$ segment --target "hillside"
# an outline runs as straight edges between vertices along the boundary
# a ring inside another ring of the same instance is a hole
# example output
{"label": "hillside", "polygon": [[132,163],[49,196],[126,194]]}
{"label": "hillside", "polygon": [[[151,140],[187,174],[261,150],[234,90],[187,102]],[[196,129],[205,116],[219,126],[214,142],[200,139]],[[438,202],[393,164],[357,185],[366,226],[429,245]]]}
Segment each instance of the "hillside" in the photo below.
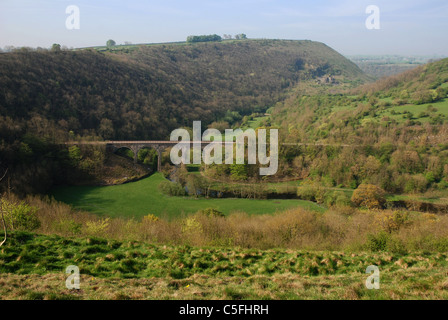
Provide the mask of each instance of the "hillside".
{"label": "hillside", "polygon": [[[0,167],[9,167],[12,184],[17,183],[16,190],[45,190],[55,182],[65,183],[70,172],[80,174],[73,167],[69,152],[52,146],[56,143],[76,139],[112,139],[125,140],[148,139],[167,139],[172,130],[184,126],[191,126],[193,120],[201,120],[205,126],[217,121],[231,127],[241,121],[243,116],[256,112],[264,112],[286,96],[287,91],[299,83],[306,83],[321,77],[332,76],[339,84],[348,86],[365,81],[365,77],[357,66],[324,44],[310,41],[256,40],[244,40],[208,43],[141,45],[121,47],[105,50],[101,48],[69,51],[20,49],[13,52],[0,54]],[[102,170],[100,151],[90,150],[81,162],[75,161],[91,172]]]}
{"label": "hillside", "polygon": [[[426,122],[434,124],[444,124],[448,111],[445,106],[448,92],[448,58],[439,61],[418,67],[401,74],[382,79],[374,83],[364,85],[350,91],[341,91],[333,93],[315,88],[313,92],[310,88],[305,91],[298,87],[283,104],[278,105],[273,112],[273,121],[290,130],[294,127],[306,134],[308,141],[317,140],[322,141],[327,140],[359,143],[355,138],[359,134],[353,134],[353,130],[362,130],[368,124],[383,124],[388,123],[389,128],[406,122],[406,127],[419,125]],[[401,109],[414,110],[415,114],[403,117],[394,117],[400,113]],[[344,140],[350,136],[351,141]]]}
{"label": "hillside", "polygon": [[131,49],[101,53],[91,50],[67,52],[31,52],[24,50],[0,55],[0,109],[2,117],[35,122],[41,117],[47,126],[53,126],[64,131],[84,135],[97,135],[107,139],[152,139],[165,138],[173,128],[191,124],[191,120],[200,120],[209,123],[223,117],[228,109],[245,115],[255,110],[263,111],[281,99],[284,92],[299,81],[331,74],[356,80],[364,78],[362,72],[352,63],[324,44],[307,41],[258,41],[254,40],[228,43],[202,43],[187,45],[170,45],[136,46]]}
{"label": "hillside", "polygon": [[284,173],[302,178],[314,178],[330,186],[343,186],[355,188],[361,183],[373,183],[390,192],[405,193],[423,192],[430,188],[446,189],[448,185],[448,157],[446,139],[448,131],[448,58],[361,87],[349,92],[330,93],[321,90],[313,93],[296,90],[283,104],[279,104],[272,113],[272,121],[281,127],[281,137],[290,142],[320,143],[321,147],[307,148],[290,147],[283,150],[284,160],[281,167]]}

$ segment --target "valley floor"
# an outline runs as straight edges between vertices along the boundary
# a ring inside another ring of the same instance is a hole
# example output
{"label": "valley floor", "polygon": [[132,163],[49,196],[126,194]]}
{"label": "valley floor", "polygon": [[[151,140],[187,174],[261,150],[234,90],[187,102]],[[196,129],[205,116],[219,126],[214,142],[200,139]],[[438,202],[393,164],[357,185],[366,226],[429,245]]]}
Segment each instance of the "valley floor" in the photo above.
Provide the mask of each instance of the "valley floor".
{"label": "valley floor", "polygon": [[300,207],[321,212],[326,210],[311,201],[295,200],[270,200],[236,199],[232,198],[224,199],[212,199],[188,197],[170,197],[162,193],[158,187],[161,182],[166,180],[161,173],[157,173],[136,182],[112,186],[71,186],[54,188],[51,195],[60,201],[70,204],[75,208],[88,211],[100,215],[106,215],[112,217],[131,217],[140,218],[150,213],[160,216],[177,217],[183,213],[190,214],[209,207],[214,208],[226,214],[233,212],[245,212],[249,214],[263,214],[279,212],[292,208]]}

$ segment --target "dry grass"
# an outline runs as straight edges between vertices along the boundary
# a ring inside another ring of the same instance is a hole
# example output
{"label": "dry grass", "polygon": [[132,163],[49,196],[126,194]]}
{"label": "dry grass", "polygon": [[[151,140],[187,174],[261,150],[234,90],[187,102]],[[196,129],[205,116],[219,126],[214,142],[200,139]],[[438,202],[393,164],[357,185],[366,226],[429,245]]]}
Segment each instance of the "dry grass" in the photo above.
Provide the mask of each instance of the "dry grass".
{"label": "dry grass", "polygon": [[[30,196],[25,201],[31,205],[39,208],[38,213],[41,226],[36,232],[43,234],[55,234],[66,237],[74,237],[95,236],[118,240],[132,240],[174,245],[212,246],[254,248],[266,249],[271,248],[286,248],[316,250],[337,250],[360,251],[372,248],[376,238],[380,236],[388,241],[380,250],[423,250],[443,252],[448,249],[448,216],[387,210],[379,211],[363,211],[350,208],[333,208],[324,213],[313,212],[298,208],[271,215],[250,215],[243,213],[235,213],[225,217],[210,217],[199,213],[194,215],[182,216],[176,219],[142,220],[115,218],[106,219],[86,212],[75,211],[66,204]],[[9,201],[19,201],[16,197],[10,196]]]}
{"label": "dry grass", "polygon": [[380,290],[367,290],[364,284],[368,275],[360,273],[351,273],[344,275],[301,276],[293,274],[278,274],[271,276],[262,276],[258,275],[247,278],[233,277],[214,277],[203,275],[195,275],[185,279],[177,280],[169,278],[131,279],[96,278],[89,276],[81,275],[81,290],[69,290],[65,288],[66,275],[62,273],[58,274],[36,275],[24,275],[4,274],[0,275],[0,297],[7,300],[48,300],[63,299],[114,300],[140,300],[145,299],[168,300],[218,300],[223,299],[236,300],[247,299],[254,300],[263,299],[267,300],[320,299],[365,300],[376,299],[400,300],[407,299],[437,299],[444,300],[448,299],[448,289],[445,271],[439,268],[435,268],[430,271],[413,269],[401,270],[382,276]]}

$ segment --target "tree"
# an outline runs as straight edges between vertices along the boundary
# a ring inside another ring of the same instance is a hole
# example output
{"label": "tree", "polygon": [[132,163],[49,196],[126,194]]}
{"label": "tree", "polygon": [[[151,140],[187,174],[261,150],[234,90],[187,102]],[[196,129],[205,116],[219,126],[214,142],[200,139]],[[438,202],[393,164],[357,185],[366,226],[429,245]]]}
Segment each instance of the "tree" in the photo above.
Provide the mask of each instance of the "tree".
{"label": "tree", "polygon": [[79,147],[77,146],[71,146],[68,151],[69,155],[69,158],[71,163],[74,167],[78,167],[79,164],[82,159],[81,151]]}
{"label": "tree", "polygon": [[218,42],[222,40],[222,39],[219,35],[213,34],[214,35],[209,35],[193,36],[189,36],[187,37],[187,41],[188,43],[203,42]]}
{"label": "tree", "polygon": [[239,181],[247,180],[248,176],[248,169],[246,164],[231,164],[230,167],[231,176],[232,180]]}
{"label": "tree", "polygon": [[114,41],[115,40],[109,39],[106,44],[106,45],[108,48],[112,47],[116,45],[116,42]]}
{"label": "tree", "polygon": [[198,197],[199,195],[204,193],[205,184],[205,180],[202,176],[198,175],[188,175],[187,177],[186,186],[190,195],[195,195],[193,196]]}
{"label": "tree", "polygon": [[385,191],[378,187],[374,185],[368,184],[361,184],[353,193],[351,200],[353,204],[359,207],[366,207],[369,209],[380,209],[384,207],[386,200],[385,195],[386,195]]}
{"label": "tree", "polygon": [[[6,242],[7,238],[7,231],[6,222],[5,222],[3,209],[4,208],[0,207],[2,221],[4,229],[4,240],[0,243],[0,247]],[[0,178],[0,183],[3,180],[6,175],[8,171],[8,169],[7,168],[3,176],[3,177]]]}
{"label": "tree", "polygon": [[24,202],[11,202],[7,200],[2,199],[0,203],[2,214],[6,213],[4,220],[10,229],[14,231],[16,230],[25,231],[32,231],[40,227],[41,223],[37,215],[38,208],[29,205]]}
{"label": "tree", "polygon": [[114,135],[114,126],[112,120],[105,118],[103,118],[100,123],[99,132],[100,135],[105,139],[112,139]]}
{"label": "tree", "polygon": [[56,52],[60,52],[61,50],[61,45],[59,44],[54,43],[52,46],[51,51]]}

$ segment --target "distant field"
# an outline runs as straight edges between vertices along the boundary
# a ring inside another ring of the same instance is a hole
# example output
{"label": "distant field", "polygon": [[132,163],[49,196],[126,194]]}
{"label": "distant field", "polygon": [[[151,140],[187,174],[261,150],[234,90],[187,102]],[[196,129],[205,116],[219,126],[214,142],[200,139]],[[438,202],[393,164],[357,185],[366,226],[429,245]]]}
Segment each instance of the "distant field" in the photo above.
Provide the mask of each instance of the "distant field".
{"label": "distant field", "polygon": [[261,126],[262,122],[263,122],[269,118],[269,116],[264,116],[262,117],[256,117],[252,120],[248,121],[248,128],[256,129]]}
{"label": "distant field", "polygon": [[[108,51],[114,52],[127,51],[131,51],[139,49],[140,47],[161,46],[171,46],[175,45],[178,46],[193,45],[197,43],[189,43],[185,41],[179,41],[177,42],[172,42],[152,43],[130,44],[119,44],[112,47],[102,46],[87,47],[83,48],[79,48],[80,50],[87,49],[93,49],[101,52]],[[223,40],[218,43],[224,43],[229,44],[237,42],[248,41],[246,40],[240,40],[233,39],[229,40]],[[204,43],[203,41],[198,43]]]}
{"label": "distant field", "polygon": [[419,113],[423,112],[427,112],[428,106],[433,106],[439,110],[434,114],[441,114],[447,116],[448,114],[448,99],[443,99],[443,100],[436,102],[426,104],[418,105],[409,104],[401,106],[395,106],[382,114],[398,120],[403,117],[400,115],[393,115],[389,112],[393,110],[398,113],[402,113],[406,111],[412,112],[414,114],[414,118],[420,121],[424,122],[429,121],[429,117],[419,117]]}
{"label": "distant field", "polygon": [[72,186],[55,188],[51,194],[58,200],[69,204],[78,209],[85,210],[100,215],[105,215],[115,217],[132,217],[140,218],[151,213],[158,216],[164,216],[171,218],[184,214],[191,214],[205,208],[214,208],[226,214],[237,211],[241,211],[251,214],[268,214],[299,206],[305,208],[323,212],[325,209],[312,202],[297,200],[261,200],[228,198],[224,199],[213,199],[182,197],[170,197],[163,194],[158,190],[159,183],[165,179],[161,173],[157,173],[149,177],[136,182],[121,185],[101,187],[87,186]]}
{"label": "distant field", "polygon": [[440,205],[448,204],[448,191],[444,190],[442,191],[433,191],[421,194],[414,194],[392,195],[388,197],[388,200],[393,201],[397,201],[401,200],[406,201],[413,201],[426,202],[434,204],[442,204]]}
{"label": "distant field", "polygon": [[[444,116],[448,116],[448,98],[435,102],[424,104],[419,105],[411,104],[407,104],[400,106],[391,106],[384,110],[377,111],[376,117],[369,116],[365,116],[362,121],[378,121],[376,122],[382,121],[382,117],[388,117],[397,121],[402,122],[407,120],[404,113],[407,112],[411,112],[413,115],[412,119],[417,120],[423,123],[430,121],[430,115],[435,116],[440,115]],[[343,111],[352,110],[356,110],[356,108],[352,106],[336,106],[332,108],[332,113],[336,114]],[[384,98],[379,100],[379,102],[392,102],[392,98]],[[430,112],[428,109],[430,105],[438,110],[434,112]],[[424,116],[420,116],[424,113],[427,114]]]}

